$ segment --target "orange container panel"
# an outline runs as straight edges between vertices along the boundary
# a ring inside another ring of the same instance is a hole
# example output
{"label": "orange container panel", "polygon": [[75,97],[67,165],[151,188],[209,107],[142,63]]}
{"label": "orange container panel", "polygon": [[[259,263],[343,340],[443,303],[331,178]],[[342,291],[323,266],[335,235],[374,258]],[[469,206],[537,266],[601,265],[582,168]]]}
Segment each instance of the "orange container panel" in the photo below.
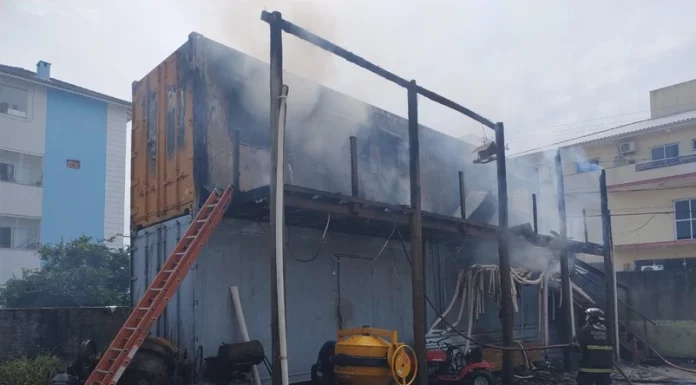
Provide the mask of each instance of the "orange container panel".
{"label": "orange container panel", "polygon": [[193,102],[192,81],[185,73],[184,56],[180,50],[170,56],[139,82],[134,82],[133,89],[132,156],[131,165],[131,224],[134,229],[145,227],[189,212],[193,207],[196,195],[193,171]]}

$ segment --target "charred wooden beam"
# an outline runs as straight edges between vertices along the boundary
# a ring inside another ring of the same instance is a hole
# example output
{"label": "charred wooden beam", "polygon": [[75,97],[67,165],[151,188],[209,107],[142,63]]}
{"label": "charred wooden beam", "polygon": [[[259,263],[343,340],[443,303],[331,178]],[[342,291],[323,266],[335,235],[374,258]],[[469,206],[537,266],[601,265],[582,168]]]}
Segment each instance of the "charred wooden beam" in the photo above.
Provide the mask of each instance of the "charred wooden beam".
{"label": "charred wooden beam", "polygon": [[[286,20],[281,19],[280,23],[282,30],[327,51],[332,53],[377,75],[398,85],[408,89],[410,88],[410,82],[403,78],[341,47],[306,30]],[[495,130],[495,124],[491,121],[463,106],[434,92],[415,84],[415,91],[419,94],[433,101],[455,110],[465,115],[490,128]],[[260,18],[267,23],[273,22],[273,14],[263,10]]]}
{"label": "charred wooden beam", "polygon": [[354,136],[350,136],[350,150],[351,172],[351,188],[352,196],[357,197],[359,196],[359,183],[358,166],[357,143],[357,138]]}
{"label": "charred wooden beam", "polygon": [[[563,298],[563,320],[564,324],[563,333],[563,342],[571,345],[573,340],[572,309],[572,297],[568,256],[568,251],[566,247],[561,247],[560,252],[561,278],[561,283]],[[560,150],[558,150],[555,159],[555,166],[557,185],[557,193],[560,233],[561,242],[566,243],[567,239],[567,226],[564,178]],[[571,353],[570,349],[564,349],[563,353],[564,367],[566,371],[570,371],[571,367]]]}
{"label": "charred wooden beam", "polygon": [[537,196],[536,194],[532,194],[532,201],[533,221],[533,227],[535,234],[538,234],[538,221]]}
{"label": "charred wooden beam", "polygon": [[416,354],[418,367],[418,384],[423,385],[428,385],[428,372],[426,354],[426,322],[424,269],[422,227],[420,168],[420,152],[417,92],[417,84],[413,79],[407,89],[409,131],[408,132],[409,145],[410,175],[411,229],[412,281],[413,332],[414,348]]}
{"label": "charred wooden beam", "polygon": [[462,219],[466,219],[466,199],[465,184],[464,175],[463,171],[459,171],[458,175],[459,179],[459,184],[460,206],[460,215]]}
{"label": "charred wooden beam", "polygon": [[608,203],[608,195],[606,175],[606,171],[602,169],[600,177],[600,199],[604,248],[604,271],[606,306],[609,333],[614,341],[616,359],[620,359],[620,348],[618,334],[617,293],[617,289],[615,271],[613,257],[613,242],[611,226],[611,216]]}
{"label": "charred wooden beam", "polygon": [[[501,293],[501,317],[503,346],[508,347],[512,347],[514,340],[514,313],[512,291],[512,283],[508,237],[508,197],[506,168],[505,145],[504,128],[503,123],[498,123],[495,128],[497,151],[496,157],[497,167],[499,228],[498,235],[499,261]],[[512,352],[508,350],[503,350],[503,385],[514,385],[513,361]]]}

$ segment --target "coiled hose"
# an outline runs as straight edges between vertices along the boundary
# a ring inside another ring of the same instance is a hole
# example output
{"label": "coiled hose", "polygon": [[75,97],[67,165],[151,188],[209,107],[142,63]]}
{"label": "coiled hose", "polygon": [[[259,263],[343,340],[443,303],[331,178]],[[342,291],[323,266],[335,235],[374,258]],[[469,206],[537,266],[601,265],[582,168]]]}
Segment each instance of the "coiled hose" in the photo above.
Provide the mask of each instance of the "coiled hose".
{"label": "coiled hose", "polygon": [[[445,325],[461,337],[477,345],[502,351],[519,351],[524,352],[540,350],[553,349],[570,348],[571,345],[567,344],[562,344],[530,347],[523,347],[523,344],[519,347],[505,347],[479,342],[469,337],[452,326],[438,310],[426,294],[423,296],[430,307]],[[402,249],[411,269],[412,267],[412,263],[410,258],[402,236],[399,231],[399,238]],[[633,385],[633,383],[623,370],[619,367],[617,363],[613,361],[613,365],[622,376],[631,385]],[[660,357],[659,353],[655,353]]]}

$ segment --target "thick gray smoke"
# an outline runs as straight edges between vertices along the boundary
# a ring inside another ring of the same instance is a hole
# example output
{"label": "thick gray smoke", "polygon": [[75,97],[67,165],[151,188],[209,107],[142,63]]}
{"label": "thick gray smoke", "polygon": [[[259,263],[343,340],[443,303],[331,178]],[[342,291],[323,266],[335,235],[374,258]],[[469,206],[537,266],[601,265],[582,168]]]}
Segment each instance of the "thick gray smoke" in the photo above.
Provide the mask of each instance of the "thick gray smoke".
{"label": "thick gray smoke", "polygon": [[[366,104],[352,99],[327,97],[317,85],[328,83],[336,73],[337,57],[289,35],[283,34],[285,82],[289,87],[288,106],[288,122],[307,122],[304,128],[308,133],[302,148],[315,159],[321,159],[324,166],[335,173],[337,179],[348,181],[348,169],[345,161],[349,135],[361,137],[357,132],[372,119]],[[258,18],[262,9],[281,11],[286,18],[329,40],[336,40],[336,15],[326,12],[319,12],[311,2],[251,1],[230,2],[220,1],[216,6],[205,9],[218,9],[218,18],[222,21],[214,29],[207,25],[206,34],[215,40],[266,62],[269,56],[269,26]],[[558,229],[555,183],[553,176],[553,153],[543,155],[539,177],[532,170],[540,164],[536,162],[508,162],[508,181],[511,198],[510,207],[511,225],[532,222],[531,193],[539,194],[539,222],[543,233]],[[248,60],[229,72],[242,73],[241,102],[244,109],[254,116],[265,118],[268,114],[268,70],[259,70],[254,60]],[[513,264],[537,270],[554,264],[554,256],[545,250],[521,245],[512,254]],[[379,169],[381,179],[395,181],[393,203],[408,203],[408,173],[395,167]],[[468,180],[486,180],[495,190],[495,163],[484,166],[467,167]],[[454,153],[445,148],[430,155],[442,161],[471,165],[472,154]],[[575,206],[591,209],[596,199],[592,202],[576,201],[569,205],[569,229],[575,229]],[[407,164],[407,147],[397,154],[402,163]],[[200,15],[200,22],[209,22],[209,15]],[[573,161],[584,159],[583,154],[574,154]],[[380,57],[369,57],[376,62],[380,62]],[[456,175],[453,176],[450,182],[456,182]],[[424,210],[433,209],[424,204]],[[235,20],[226,24],[224,20]],[[369,189],[369,182],[363,185]],[[448,186],[455,192],[456,187]],[[569,234],[572,238],[578,234]]]}
{"label": "thick gray smoke", "polygon": [[[335,34],[336,19],[333,14],[319,11],[311,2],[259,1],[213,1],[214,6],[208,5],[206,9],[215,9],[220,22],[214,29],[206,25],[208,31],[212,32],[210,37],[219,42],[265,62],[269,62],[269,25],[260,20],[261,10],[280,10],[284,17],[331,41]],[[314,112],[320,97],[320,88],[314,85],[325,83],[335,72],[335,56],[292,36],[283,34],[283,64],[285,72],[295,74],[314,83],[310,84],[286,75],[285,81],[290,88],[288,104],[293,106],[287,111],[297,117],[305,117]],[[265,117],[268,113],[268,71],[256,71],[253,61],[241,69],[245,77],[243,106],[251,113]],[[360,103],[332,106],[353,121],[362,122],[367,118],[366,112]],[[202,15],[201,23],[210,22],[210,15]],[[223,20],[235,20],[228,23]],[[236,67],[234,71],[241,71]]]}
{"label": "thick gray smoke", "polygon": [[[289,87],[287,116],[286,149],[292,154],[297,148],[293,148],[292,142],[300,143],[302,155],[312,160],[312,166],[327,169],[327,178],[344,181],[340,192],[349,193],[349,165],[346,161],[349,155],[349,136],[358,136],[358,131],[368,123],[370,118],[367,105],[351,98],[337,98],[320,85],[335,75],[336,57],[312,45],[285,33],[283,39],[283,51],[284,83]],[[253,1],[225,2],[217,3],[220,19],[236,20],[234,23],[222,23],[207,36],[252,57],[229,63],[230,69],[217,68],[216,72],[227,89],[233,89],[239,93],[241,107],[259,121],[267,121],[269,110],[269,76],[268,67],[260,65],[258,59],[265,63],[269,62],[269,25],[260,20],[261,10],[280,10],[286,18],[323,37],[332,40],[335,34],[335,16],[329,13],[319,12],[311,2]],[[286,181],[295,184],[303,184],[298,180],[293,180],[297,170],[292,170],[292,164],[299,165],[288,159],[291,165],[287,173]],[[264,124],[254,127],[265,132],[268,128]],[[233,74],[228,79],[220,75],[226,72]],[[211,15],[201,15],[203,21]],[[292,137],[302,131],[301,137]],[[305,183],[309,187],[322,187]]]}
{"label": "thick gray smoke", "polygon": [[[537,208],[539,233],[549,235],[553,232],[560,234],[557,182],[555,164],[556,148],[532,155],[510,159],[508,169],[511,198],[509,207],[512,226],[533,222],[531,195],[537,193]],[[584,241],[585,226],[583,216],[583,209],[587,214],[588,242],[601,243],[601,230],[599,186],[600,165],[595,171],[578,173],[577,164],[586,164],[589,160],[585,151],[580,148],[565,148],[560,151],[565,184],[566,220],[569,240]],[[559,269],[557,257],[548,250],[522,244],[515,250],[510,252],[513,265],[534,269],[551,265],[553,270]]]}

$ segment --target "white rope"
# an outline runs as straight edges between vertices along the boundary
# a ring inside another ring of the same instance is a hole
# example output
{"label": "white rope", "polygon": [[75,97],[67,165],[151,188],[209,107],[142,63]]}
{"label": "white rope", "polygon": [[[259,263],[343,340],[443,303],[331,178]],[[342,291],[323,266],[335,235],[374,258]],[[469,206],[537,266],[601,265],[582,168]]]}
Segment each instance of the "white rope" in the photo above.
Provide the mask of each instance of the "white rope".
{"label": "white rope", "polygon": [[464,274],[464,270],[460,270],[457,281],[452,298],[448,306],[442,314],[441,313],[442,317],[439,316],[438,317],[429,329],[428,334],[430,334],[440,322],[442,322],[443,317],[446,317],[453,307],[458,297],[462,294],[460,290]]}
{"label": "white rope", "polygon": [[466,282],[467,284],[464,289],[463,293],[461,297],[462,298],[459,311],[458,316],[455,322],[446,327],[447,332],[451,331],[453,327],[457,326],[461,320],[463,314],[466,301],[467,297],[471,294],[469,288],[471,280],[471,271],[468,271],[466,278]]}
{"label": "white rope", "polygon": [[[472,330],[473,322],[473,314],[474,310],[473,303],[473,296],[469,296],[467,301],[468,303],[468,317],[467,334],[467,338],[464,352],[465,354],[469,351],[471,334]],[[472,286],[471,282],[468,286],[468,288]]]}

